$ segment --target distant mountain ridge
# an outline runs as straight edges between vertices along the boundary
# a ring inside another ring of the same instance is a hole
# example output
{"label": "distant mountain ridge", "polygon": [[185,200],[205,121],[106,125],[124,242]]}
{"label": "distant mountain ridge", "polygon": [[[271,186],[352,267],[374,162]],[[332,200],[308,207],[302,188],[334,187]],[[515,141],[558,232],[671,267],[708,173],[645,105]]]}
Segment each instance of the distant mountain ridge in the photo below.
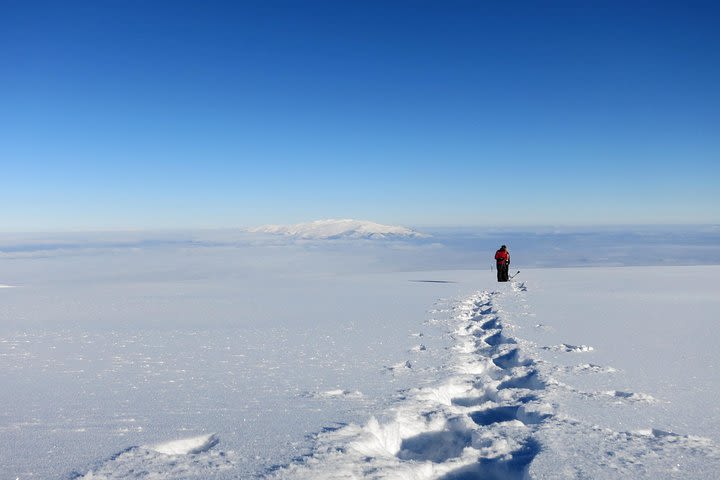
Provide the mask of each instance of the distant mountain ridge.
{"label": "distant mountain ridge", "polygon": [[424,238],[429,236],[408,228],[400,226],[383,225],[374,222],[348,219],[326,219],[292,225],[267,225],[251,228],[246,231],[253,233],[261,233],[282,235],[304,239],[339,239],[343,238],[356,239],[393,239]]}

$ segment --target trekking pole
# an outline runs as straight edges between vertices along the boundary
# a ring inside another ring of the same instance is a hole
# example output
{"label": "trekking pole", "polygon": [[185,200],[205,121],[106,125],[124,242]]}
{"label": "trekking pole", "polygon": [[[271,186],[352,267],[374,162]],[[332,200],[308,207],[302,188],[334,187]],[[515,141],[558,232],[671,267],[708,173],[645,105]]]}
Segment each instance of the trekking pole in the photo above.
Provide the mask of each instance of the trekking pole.
{"label": "trekking pole", "polygon": [[515,274],[509,277],[510,281],[511,280],[520,273],[519,269]]}

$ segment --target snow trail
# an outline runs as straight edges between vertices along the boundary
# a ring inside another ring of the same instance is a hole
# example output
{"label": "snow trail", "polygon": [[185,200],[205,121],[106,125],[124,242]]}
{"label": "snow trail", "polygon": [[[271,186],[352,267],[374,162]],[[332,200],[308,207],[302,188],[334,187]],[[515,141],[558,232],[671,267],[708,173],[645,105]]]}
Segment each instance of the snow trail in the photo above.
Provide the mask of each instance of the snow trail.
{"label": "snow trail", "polygon": [[[617,390],[588,393],[557,381],[552,374],[560,370],[586,374],[612,375],[616,370],[611,367],[583,363],[569,369],[539,359],[539,350],[549,350],[516,336],[519,326],[513,323],[514,315],[528,314],[525,296],[528,286],[524,283],[510,283],[504,290],[477,293],[455,304],[450,325],[454,342],[450,363],[443,366],[436,384],[406,391],[390,411],[381,413],[383,420],[373,417],[364,425],[348,425],[317,434],[315,452],[286,466],[267,472],[269,478],[294,479],[365,478],[431,480],[561,478],[687,478],[688,471],[707,471],[708,462],[719,463],[720,449],[709,439],[654,429],[620,432],[596,425],[592,421],[569,417],[561,410],[565,401],[609,401],[637,408],[657,400],[647,394]],[[562,355],[592,352],[592,347],[565,344],[552,350]]]}
{"label": "snow trail", "polygon": [[[707,438],[653,428],[619,431],[596,424],[597,418],[577,418],[566,414],[567,402],[595,402],[608,408],[641,409],[660,401],[649,394],[617,389],[587,392],[557,380],[558,371],[582,375],[613,376],[615,368],[587,363],[566,367],[541,358],[541,352],[552,352],[553,356],[586,360],[594,354],[591,347],[561,344],[562,348],[547,348],[521,337],[523,326],[520,317],[531,314],[526,298],[526,283],[510,283],[492,291],[483,291],[454,302],[447,325],[452,341],[447,362],[439,367],[432,384],[400,392],[397,402],[362,425],[346,424],[326,428],[316,434],[312,452],[287,464],[270,467],[260,475],[271,479],[360,479],[465,480],[469,479],[522,480],[531,478],[604,479],[629,478],[699,478],[720,464],[720,448]],[[217,448],[218,436],[206,435],[149,446],[128,448],[82,473],[74,473],[70,478],[231,478],[238,461],[238,453]],[[319,398],[362,396],[361,392],[338,389],[306,393]],[[384,367],[395,375],[405,375],[414,365],[408,360]],[[426,352],[418,347],[408,353]],[[412,336],[422,338],[422,331]]]}
{"label": "snow trail", "polygon": [[546,387],[547,382],[537,369],[533,360],[525,357],[518,342],[506,332],[502,316],[494,302],[500,292],[479,292],[455,305],[452,321],[453,353],[451,364],[443,366],[444,376],[434,386],[412,389],[384,416],[388,422],[372,418],[363,426],[351,425],[318,434],[316,452],[300,461],[268,473],[273,478],[395,478],[430,479],[490,478],[521,479],[527,477],[529,466],[542,447],[535,434],[540,425],[553,416],[553,407],[543,401],[537,393]]}

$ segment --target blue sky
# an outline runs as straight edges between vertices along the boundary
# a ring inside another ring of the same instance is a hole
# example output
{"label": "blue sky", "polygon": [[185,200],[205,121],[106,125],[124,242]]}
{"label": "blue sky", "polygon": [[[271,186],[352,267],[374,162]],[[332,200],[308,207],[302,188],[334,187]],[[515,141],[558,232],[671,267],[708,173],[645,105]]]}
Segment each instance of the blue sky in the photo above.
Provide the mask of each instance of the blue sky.
{"label": "blue sky", "polygon": [[229,227],[351,217],[405,225],[479,225],[720,223],[720,35],[716,26],[720,8],[709,2],[434,2],[412,1],[315,2],[123,1],[61,2],[4,1],[0,13],[0,230],[22,230]]}

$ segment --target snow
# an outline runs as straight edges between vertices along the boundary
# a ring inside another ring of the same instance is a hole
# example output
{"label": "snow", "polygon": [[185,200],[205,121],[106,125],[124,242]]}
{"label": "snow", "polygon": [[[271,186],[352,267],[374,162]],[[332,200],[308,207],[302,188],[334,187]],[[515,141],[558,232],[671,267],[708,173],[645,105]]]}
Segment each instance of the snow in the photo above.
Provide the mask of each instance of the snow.
{"label": "snow", "polygon": [[[498,285],[490,269],[438,270],[418,264],[443,248],[426,244],[390,244],[365,248],[286,244],[146,244],[134,243],[58,249],[9,248],[0,263],[3,284],[23,286],[0,292],[0,402],[4,407],[0,419],[0,478],[168,479],[284,478],[410,478],[415,479],[510,478],[715,478],[720,470],[720,384],[717,380],[720,300],[717,266],[522,268],[516,282]],[[415,268],[403,270],[410,258],[416,258]]]}
{"label": "snow", "polygon": [[[720,472],[720,422],[714,398],[720,393],[710,371],[702,378],[677,375],[671,390],[662,383],[668,380],[668,371],[660,360],[658,369],[632,373],[640,357],[655,362],[667,356],[663,348],[638,336],[632,337],[635,348],[610,353],[604,348],[617,342],[618,324],[626,324],[627,319],[604,319],[591,313],[603,310],[618,290],[613,278],[621,273],[635,290],[624,288],[621,297],[635,300],[654,291],[659,298],[665,286],[666,302],[686,308],[692,304],[698,314],[693,322],[711,328],[720,305],[715,286],[709,281],[720,272],[720,268],[669,268],[628,270],[575,269],[562,272],[564,290],[552,289],[551,270],[528,271],[528,281],[481,291],[459,302],[448,322],[453,331],[453,355],[433,385],[412,389],[383,414],[385,421],[376,420],[321,434],[314,454],[275,473],[277,478],[406,478],[419,479],[500,478],[710,478]],[[587,335],[587,318],[604,325],[591,331],[596,348],[547,348],[546,340],[573,335],[568,322],[580,325]],[[555,306],[573,302],[578,295],[583,297],[583,321],[561,315]],[[623,370],[582,363],[569,370],[578,351],[611,362]],[[693,289],[692,303],[682,301],[686,291],[677,280],[691,274],[701,286]],[[686,355],[670,359],[675,363],[697,349],[697,342],[676,338],[675,347]],[[664,399],[640,391],[600,389],[607,384],[646,387]],[[553,321],[553,333],[537,329],[537,317]],[[534,284],[541,290],[537,310],[531,301]],[[591,276],[595,287],[590,294],[581,280]],[[637,314],[635,323],[648,328],[647,320]],[[652,324],[674,319],[652,316]],[[687,398],[679,392],[693,390],[695,398]],[[716,343],[718,332],[708,331]],[[698,307],[698,297],[706,301]],[[709,357],[718,359],[715,351]]]}
{"label": "snow", "polygon": [[594,349],[592,346],[582,345],[571,345],[563,343],[562,344],[548,347],[543,347],[544,349],[549,350],[565,352],[588,352]]}
{"label": "snow", "polygon": [[198,454],[207,451],[218,443],[219,440],[216,434],[204,435],[176,440],[162,443],[149,447],[152,450],[167,455],[179,455]]}
{"label": "snow", "polygon": [[428,236],[401,226],[394,226],[384,225],[372,222],[348,219],[327,219],[292,225],[268,225],[247,229],[252,233],[280,234],[305,239],[326,239],[349,238],[359,239],[414,238],[422,238]]}

